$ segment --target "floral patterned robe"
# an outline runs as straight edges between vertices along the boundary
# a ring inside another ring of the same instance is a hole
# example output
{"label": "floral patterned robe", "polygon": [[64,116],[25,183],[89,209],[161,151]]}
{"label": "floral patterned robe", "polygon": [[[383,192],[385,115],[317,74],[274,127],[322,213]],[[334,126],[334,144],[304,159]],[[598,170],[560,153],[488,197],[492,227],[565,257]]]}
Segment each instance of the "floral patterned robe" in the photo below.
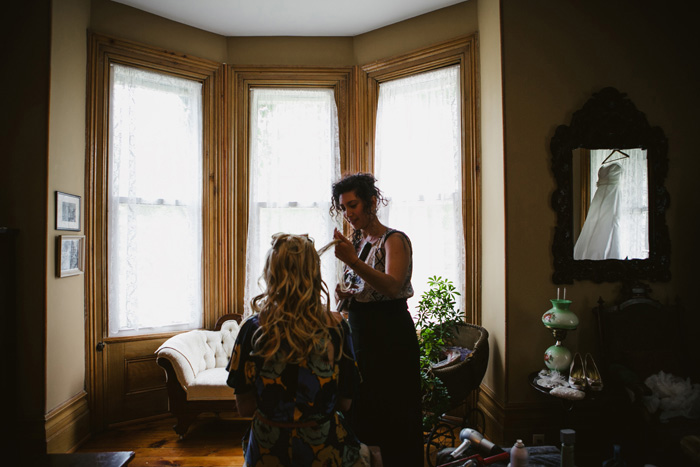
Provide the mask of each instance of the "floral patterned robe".
{"label": "floral patterned robe", "polygon": [[255,391],[257,408],[251,427],[243,439],[243,446],[247,467],[276,465],[293,466],[348,466],[365,465],[365,459],[360,455],[361,445],[336,407],[339,397],[352,398],[359,381],[359,375],[355,361],[349,325],[343,320],[338,326],[342,332],[342,338],[333,327],[330,332],[334,353],[343,352],[339,361],[328,362],[327,357],[313,354],[298,364],[286,364],[275,359],[265,365],[262,358],[250,355],[253,347],[252,338],[259,325],[258,315],[254,315],[244,322],[238,335],[229,366],[228,384],[239,394]]}

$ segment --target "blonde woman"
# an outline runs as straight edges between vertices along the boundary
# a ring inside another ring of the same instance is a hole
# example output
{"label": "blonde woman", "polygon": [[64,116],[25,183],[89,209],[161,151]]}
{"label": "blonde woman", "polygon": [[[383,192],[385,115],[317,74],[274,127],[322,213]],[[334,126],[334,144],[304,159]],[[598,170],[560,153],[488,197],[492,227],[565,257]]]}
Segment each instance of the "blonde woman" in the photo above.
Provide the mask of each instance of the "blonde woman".
{"label": "blonde woman", "polygon": [[234,388],[240,415],[254,417],[251,426],[243,441],[246,466],[265,465],[306,466],[316,465],[368,466],[367,448],[359,442],[345,421],[342,411],[348,411],[359,378],[348,325],[340,316],[330,311],[328,290],[321,278],[320,259],[312,240],[305,235],[275,234],[266,259],[263,275],[266,290],[251,301],[254,314],[243,323],[234,347],[229,367],[228,385]]}

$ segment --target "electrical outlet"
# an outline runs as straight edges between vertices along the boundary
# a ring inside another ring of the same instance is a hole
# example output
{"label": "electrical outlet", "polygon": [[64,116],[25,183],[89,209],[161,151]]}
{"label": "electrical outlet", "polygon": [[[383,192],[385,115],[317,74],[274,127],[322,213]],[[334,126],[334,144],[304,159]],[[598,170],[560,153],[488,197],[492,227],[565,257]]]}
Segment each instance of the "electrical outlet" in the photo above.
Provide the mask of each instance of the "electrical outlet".
{"label": "electrical outlet", "polygon": [[544,434],[533,434],[532,441],[532,445],[537,446],[544,445],[545,441],[545,437]]}

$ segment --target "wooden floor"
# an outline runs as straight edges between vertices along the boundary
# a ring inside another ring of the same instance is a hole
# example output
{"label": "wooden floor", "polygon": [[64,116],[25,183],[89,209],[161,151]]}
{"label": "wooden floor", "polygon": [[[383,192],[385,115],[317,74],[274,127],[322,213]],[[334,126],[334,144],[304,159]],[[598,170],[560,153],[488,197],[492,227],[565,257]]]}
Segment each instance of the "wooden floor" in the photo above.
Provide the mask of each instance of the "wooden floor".
{"label": "wooden floor", "polygon": [[228,420],[202,415],[190,428],[185,438],[181,440],[172,428],[175,423],[174,416],[145,422],[124,425],[95,435],[80,447],[76,452],[135,451],[135,457],[128,467],[176,466],[189,467],[231,467],[242,466],[244,462],[241,444],[241,439],[250,422],[246,420]]}
{"label": "wooden floor", "polygon": [[170,416],[154,420],[123,425],[94,435],[75,452],[135,451],[135,457],[128,467],[149,467],[158,466],[181,467],[238,467],[244,464],[241,439],[250,422],[246,420],[221,419],[207,414],[201,416],[190,428],[185,438],[181,440],[172,428],[175,423],[175,418]]}

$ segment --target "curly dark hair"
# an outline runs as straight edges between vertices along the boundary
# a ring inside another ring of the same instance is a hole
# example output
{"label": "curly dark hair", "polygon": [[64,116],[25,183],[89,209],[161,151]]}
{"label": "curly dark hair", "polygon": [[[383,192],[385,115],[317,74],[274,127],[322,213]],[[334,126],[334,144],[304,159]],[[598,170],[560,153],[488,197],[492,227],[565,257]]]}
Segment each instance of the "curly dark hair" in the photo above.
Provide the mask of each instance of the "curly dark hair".
{"label": "curly dark hair", "polygon": [[[331,215],[335,218],[344,215],[339,205],[339,198],[341,194],[351,191],[353,191],[357,197],[361,199],[363,203],[365,212],[369,214],[373,214],[373,209],[377,208],[381,205],[387,205],[388,202],[380,190],[376,185],[376,179],[373,174],[360,172],[345,175],[332,185],[332,195],[331,206],[329,210]],[[359,231],[353,231],[353,242],[358,243],[361,233]],[[372,197],[376,197],[376,204],[373,204]]]}

